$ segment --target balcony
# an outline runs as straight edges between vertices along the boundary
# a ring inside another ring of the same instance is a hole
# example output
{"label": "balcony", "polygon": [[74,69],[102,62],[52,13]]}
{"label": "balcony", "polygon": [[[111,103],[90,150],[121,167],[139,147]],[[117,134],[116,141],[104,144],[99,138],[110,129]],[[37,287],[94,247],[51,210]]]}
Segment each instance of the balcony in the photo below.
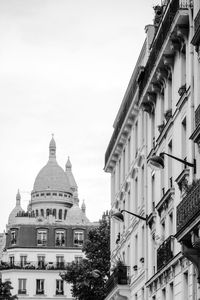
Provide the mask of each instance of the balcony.
{"label": "balcony", "polygon": [[200,180],[194,182],[188,190],[186,195],[177,207],[177,231],[176,236],[178,235],[187,228],[187,230],[189,230],[189,226],[195,221],[196,223],[198,220],[197,216],[200,216]]}
{"label": "balcony", "polygon": [[23,264],[20,262],[12,262],[14,263],[2,262],[0,264],[0,271],[5,270],[11,269],[32,270],[65,270],[68,263],[62,262],[46,262],[30,261]]}
{"label": "balcony", "polygon": [[144,77],[139,86],[139,96],[140,98],[147,84],[150,77],[151,73],[154,68],[157,59],[170,31],[171,27],[176,15],[180,9],[181,10],[188,9],[189,5],[190,5],[190,1],[186,0],[171,0],[165,10],[163,18],[160,23],[160,27],[158,28],[157,33],[153,41],[151,50],[147,63],[145,67]]}
{"label": "balcony", "polygon": [[194,131],[190,137],[190,140],[191,138],[194,142],[195,143],[199,144],[200,140],[200,104],[195,111],[195,129]]}
{"label": "balcony", "polygon": [[194,46],[198,46],[200,43],[200,9],[196,16],[194,22],[194,37],[193,37],[191,42]]}
{"label": "balcony", "polygon": [[[129,281],[129,278],[128,273],[129,267],[125,266],[119,266],[121,267],[117,267],[115,271],[112,273],[110,277],[106,283],[106,292],[107,296],[106,299],[109,299],[108,296],[118,285],[128,285]],[[120,287],[117,288],[120,290]]]}
{"label": "balcony", "polygon": [[169,236],[161,245],[157,250],[157,271],[158,271],[162,268],[168,264],[173,257],[173,240],[174,240],[173,236]]}

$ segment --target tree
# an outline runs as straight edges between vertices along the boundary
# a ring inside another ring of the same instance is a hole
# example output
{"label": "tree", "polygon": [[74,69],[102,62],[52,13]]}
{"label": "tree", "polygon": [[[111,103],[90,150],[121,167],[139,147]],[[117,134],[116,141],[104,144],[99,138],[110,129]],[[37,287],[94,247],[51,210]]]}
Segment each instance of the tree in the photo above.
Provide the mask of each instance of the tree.
{"label": "tree", "polygon": [[11,291],[11,289],[13,289],[12,285],[11,287],[11,282],[9,281],[2,282],[2,279],[0,279],[0,299],[8,300],[12,300],[17,299],[19,298],[15,295],[12,296]]}
{"label": "tree", "polygon": [[89,231],[87,240],[84,242],[83,249],[86,258],[82,259],[79,263],[73,261],[73,262],[68,265],[65,272],[61,275],[62,279],[73,285],[71,289],[73,297],[79,300],[101,300],[105,299],[105,284],[109,276],[110,264],[110,218],[107,212],[99,222],[99,226],[93,228]]}

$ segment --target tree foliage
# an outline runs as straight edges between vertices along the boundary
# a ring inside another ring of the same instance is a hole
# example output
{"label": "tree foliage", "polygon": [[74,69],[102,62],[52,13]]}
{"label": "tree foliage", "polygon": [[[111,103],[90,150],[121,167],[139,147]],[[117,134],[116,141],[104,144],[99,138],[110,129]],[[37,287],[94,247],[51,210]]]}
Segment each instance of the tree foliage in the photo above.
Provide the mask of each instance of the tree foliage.
{"label": "tree foliage", "polygon": [[106,219],[105,215],[100,222],[98,227],[92,228],[89,232],[88,237],[83,246],[83,251],[85,254],[85,258],[78,263],[74,261],[67,266],[66,271],[62,276],[64,280],[72,285],[71,291],[74,298],[80,300],[101,300],[105,299],[105,283],[109,275],[110,265],[110,219],[108,215]]}
{"label": "tree foliage", "polygon": [[11,292],[11,290],[14,288],[11,286],[11,282],[9,281],[2,282],[1,278],[0,281],[0,299],[9,300],[19,299],[18,298],[16,295],[12,295]]}

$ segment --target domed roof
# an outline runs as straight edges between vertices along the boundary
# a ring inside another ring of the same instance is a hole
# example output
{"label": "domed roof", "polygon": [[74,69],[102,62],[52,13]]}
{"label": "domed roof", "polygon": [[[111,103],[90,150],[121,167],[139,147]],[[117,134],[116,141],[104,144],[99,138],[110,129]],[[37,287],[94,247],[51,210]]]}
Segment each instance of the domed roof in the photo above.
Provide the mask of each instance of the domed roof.
{"label": "domed roof", "polygon": [[23,210],[20,204],[21,196],[19,192],[19,189],[18,192],[16,196],[16,205],[15,207],[11,212],[8,219],[8,223],[9,225],[14,224],[16,219],[15,218],[19,212],[22,212]]}
{"label": "domed roof", "polygon": [[89,224],[90,222],[88,218],[87,218],[85,214],[79,207],[77,202],[75,202],[75,203],[68,211],[67,217],[67,221],[70,225],[74,225]]}
{"label": "domed roof", "polygon": [[34,184],[33,190],[34,192],[38,191],[53,190],[70,192],[70,184],[68,179],[64,171],[58,164],[56,160],[56,144],[53,137],[52,138],[49,145],[49,160],[45,166],[41,169],[36,178]]}

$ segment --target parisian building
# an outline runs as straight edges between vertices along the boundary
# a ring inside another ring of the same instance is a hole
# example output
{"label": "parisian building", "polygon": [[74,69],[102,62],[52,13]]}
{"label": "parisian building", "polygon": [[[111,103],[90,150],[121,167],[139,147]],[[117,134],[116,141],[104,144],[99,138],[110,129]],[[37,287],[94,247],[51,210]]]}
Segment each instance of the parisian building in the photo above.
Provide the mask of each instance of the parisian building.
{"label": "parisian building", "polygon": [[81,208],[79,207],[78,188],[72,172],[72,167],[69,157],[65,166],[65,172],[58,164],[56,158],[56,144],[53,136],[49,145],[49,158],[47,163],[39,172],[35,180],[31,194],[31,199],[26,212],[21,208],[21,196],[19,190],[16,196],[16,205],[9,215],[8,223],[6,227],[6,234],[2,236],[2,241],[5,241],[2,251],[0,269],[3,282],[9,279],[13,288],[12,294],[17,294],[19,300],[24,299],[72,299],[70,289],[70,285],[63,281],[61,276],[64,271],[67,264],[73,261],[79,262],[83,257],[82,246],[84,241],[87,237],[88,232],[92,226],[97,226],[97,223],[91,223],[86,216],[86,207],[83,201]]}
{"label": "parisian building", "polygon": [[[105,172],[111,173],[111,208],[113,216],[111,223],[111,276],[107,282],[107,295],[106,300],[158,300],[195,300],[200,299],[200,156],[200,18],[200,0],[167,0],[154,7],[155,13],[153,24],[145,26],[146,37],[135,66],[123,99],[115,119],[113,132],[105,154]],[[119,222],[120,217],[123,222]]]}

